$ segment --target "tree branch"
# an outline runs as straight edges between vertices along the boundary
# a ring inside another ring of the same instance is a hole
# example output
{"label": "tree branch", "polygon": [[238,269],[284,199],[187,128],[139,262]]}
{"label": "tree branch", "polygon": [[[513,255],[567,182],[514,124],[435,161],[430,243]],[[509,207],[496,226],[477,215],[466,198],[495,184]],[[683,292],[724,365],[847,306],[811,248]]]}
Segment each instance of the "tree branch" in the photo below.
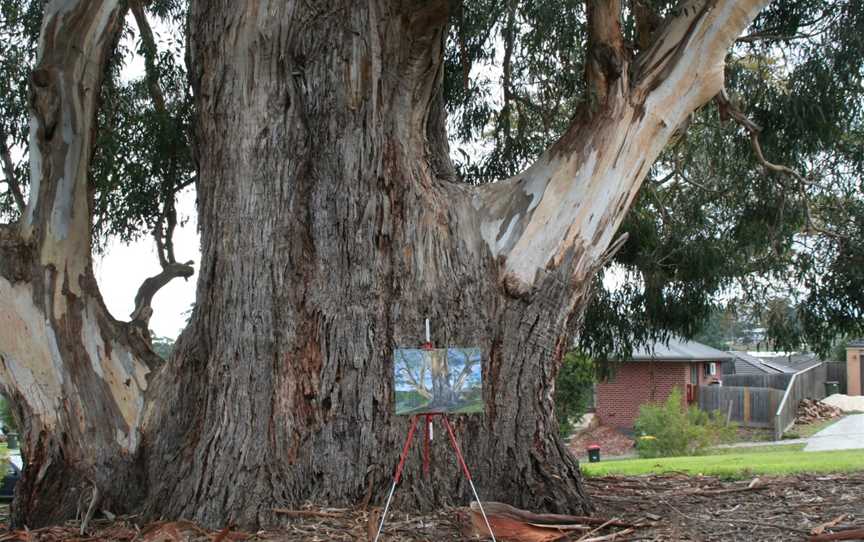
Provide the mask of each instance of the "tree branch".
{"label": "tree branch", "polygon": [[510,146],[510,139],[512,120],[512,115],[510,114],[511,102],[513,98],[512,81],[512,56],[515,45],[516,33],[516,20],[517,2],[514,0],[510,0],[507,11],[507,17],[504,30],[504,55],[502,63],[502,71],[503,105],[500,114],[500,123],[503,125],[505,149]]}
{"label": "tree branch", "polygon": [[797,171],[785,165],[769,162],[765,157],[759,141],[759,135],[763,129],[741,111],[729,100],[724,88],[714,99],[720,114],[721,121],[732,119],[748,131],[753,150],[758,162],[767,170],[790,176],[797,181],[798,190],[803,202],[808,231],[836,238],[842,237],[841,235],[817,225],[812,212],[809,197],[806,192],[806,187],[811,183]]}
{"label": "tree branch", "polygon": [[651,47],[639,55],[632,68],[615,77],[619,58],[626,65],[626,56],[617,56],[620,45],[619,3],[588,0],[591,41],[593,48],[586,73],[596,94],[604,99],[602,116],[587,108],[580,110],[566,133],[529,168],[511,179],[477,188],[472,208],[479,214],[480,234],[493,255],[502,261],[502,286],[508,294],[518,298],[529,295],[540,279],[566,262],[573,282],[585,282],[595,270],[656,158],[690,114],[722,89],[725,52],[769,0],[693,0],[682,3],[667,19]]}
{"label": "tree branch", "polygon": [[[639,54],[634,63],[634,80],[642,93],[650,93],[668,81],[672,81],[674,88],[667,88],[667,94],[675,93],[688,113],[710,100],[723,86],[725,56],[729,48],[764,6],[768,4],[768,0],[684,0],[668,15],[651,47]],[[686,88],[688,92],[681,96],[681,91]]]}
{"label": "tree branch", "polygon": [[411,371],[408,364],[403,355],[403,365],[404,363],[403,373],[408,380],[410,385],[422,396],[427,399],[431,399],[432,395],[425,387],[422,382],[424,378],[425,364],[421,364],[420,368],[419,378],[415,377]]}
{"label": "tree branch", "polygon": [[645,0],[634,0],[632,8],[636,29],[636,44],[639,50],[645,50],[649,48],[654,41],[654,36],[662,21],[661,17],[647,4]]}
{"label": "tree branch", "polygon": [[586,0],[586,9],[588,24],[588,51],[586,65],[586,79],[590,95],[599,103],[605,102],[611,86],[620,79],[626,68],[626,55],[621,28],[621,0]]}
{"label": "tree branch", "polygon": [[87,172],[89,168],[95,131],[94,126],[106,59],[115,43],[125,12],[125,5],[117,0],[55,1],[46,4],[40,38],[40,56],[30,78],[30,139],[31,189],[26,210],[20,223],[22,237],[37,244],[41,263],[63,271],[57,279],[66,282],[71,293],[80,295],[84,277],[91,271],[91,230],[90,195]]}
{"label": "tree branch", "polygon": [[6,143],[6,135],[0,127],[0,159],[2,159],[2,164],[5,180],[20,212],[23,214],[26,209],[26,202],[19,184],[15,176],[15,170],[10,151]]}
{"label": "tree branch", "polygon": [[[135,298],[135,308],[131,315],[132,323],[143,327],[146,335],[148,322],[153,312],[151,306],[152,300],[157,292],[175,278],[181,277],[187,279],[195,272],[191,261],[184,264],[177,263],[174,252],[173,236],[177,223],[177,217],[174,199],[176,192],[190,182],[176,184],[174,175],[169,174],[162,183],[163,210],[158,219],[153,234],[157,249],[157,254],[162,270],[158,275],[146,279],[139,288]],[[157,48],[152,29],[147,18],[146,13],[140,0],[131,0],[129,5],[141,35],[142,48],[145,61],[145,75],[148,89],[155,108],[162,122],[167,123],[171,120],[164,95],[159,82],[159,74],[156,66]]]}
{"label": "tree branch", "polygon": [[187,279],[194,273],[193,262],[189,261],[184,264],[174,263],[169,263],[163,266],[163,270],[158,274],[145,280],[140,287],[135,298],[135,310],[130,314],[132,324],[138,325],[146,330],[153,311],[151,306],[153,298],[157,292],[175,278],[180,277]]}
{"label": "tree branch", "polygon": [[141,35],[143,53],[145,60],[145,74],[147,85],[157,111],[161,115],[167,115],[167,111],[166,102],[158,80],[158,72],[156,68],[156,63],[157,49],[153,33],[142,4],[139,0],[133,0],[129,2],[129,6],[134,16]]}

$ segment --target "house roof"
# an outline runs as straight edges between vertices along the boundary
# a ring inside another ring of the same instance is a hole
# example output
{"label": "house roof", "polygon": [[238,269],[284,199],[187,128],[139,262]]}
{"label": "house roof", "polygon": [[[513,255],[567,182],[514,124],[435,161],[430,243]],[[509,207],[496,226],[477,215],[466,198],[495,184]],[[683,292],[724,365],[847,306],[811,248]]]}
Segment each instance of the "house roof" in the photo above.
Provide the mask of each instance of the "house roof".
{"label": "house roof", "polygon": [[821,362],[815,354],[807,352],[799,353],[782,353],[766,352],[764,353],[755,352],[746,354],[750,358],[756,358],[762,365],[783,373],[792,374],[820,364]]}
{"label": "house roof", "polygon": [[694,361],[713,361],[718,362],[734,359],[731,354],[694,341],[690,341],[674,338],[669,339],[668,344],[661,342],[657,342],[649,346],[635,349],[628,361],[648,361],[671,362]]}
{"label": "house roof", "polygon": [[743,352],[734,351],[729,353],[734,356],[734,365],[735,369],[734,374],[746,374],[750,375],[773,374],[780,374],[785,372],[777,368],[766,364],[759,358]]}
{"label": "house roof", "polygon": [[734,356],[735,374],[792,374],[812,367],[821,363],[817,356],[811,353],[746,352],[735,351],[730,353]]}
{"label": "house roof", "polygon": [[849,342],[847,346],[850,347],[864,347],[864,338],[858,338],[860,339],[853,340]]}

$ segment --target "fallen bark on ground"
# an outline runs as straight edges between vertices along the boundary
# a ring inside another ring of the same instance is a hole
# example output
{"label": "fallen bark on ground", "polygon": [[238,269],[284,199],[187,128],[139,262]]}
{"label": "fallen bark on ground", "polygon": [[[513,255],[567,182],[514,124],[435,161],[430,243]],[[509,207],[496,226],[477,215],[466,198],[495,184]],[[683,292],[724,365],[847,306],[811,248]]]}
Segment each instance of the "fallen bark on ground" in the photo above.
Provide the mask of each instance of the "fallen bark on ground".
{"label": "fallen bark on ground", "polygon": [[[586,484],[597,508],[597,515],[590,517],[533,513],[497,503],[484,503],[489,513],[500,518],[518,518],[543,529],[541,540],[596,542],[611,540],[650,541],[742,541],[765,540],[823,541],[864,539],[864,513],[860,497],[864,492],[864,473],[762,477],[754,480],[732,481],[709,477],[679,475],[588,478]],[[278,540],[288,542],[371,541],[376,533],[380,514],[380,508],[319,508],[310,505],[301,509],[280,509],[281,524],[256,532],[244,532],[228,526],[218,530],[209,530],[185,521],[146,523],[135,517],[118,517],[110,520],[102,513],[91,519],[82,536],[80,521],[34,530],[0,531],[0,542],[57,542],[61,541],[86,542],[228,542]],[[438,513],[422,515],[401,511],[397,508],[388,514],[381,542],[448,542],[478,540],[477,517],[468,507],[443,509]],[[577,527],[569,530],[555,529],[555,525]]]}

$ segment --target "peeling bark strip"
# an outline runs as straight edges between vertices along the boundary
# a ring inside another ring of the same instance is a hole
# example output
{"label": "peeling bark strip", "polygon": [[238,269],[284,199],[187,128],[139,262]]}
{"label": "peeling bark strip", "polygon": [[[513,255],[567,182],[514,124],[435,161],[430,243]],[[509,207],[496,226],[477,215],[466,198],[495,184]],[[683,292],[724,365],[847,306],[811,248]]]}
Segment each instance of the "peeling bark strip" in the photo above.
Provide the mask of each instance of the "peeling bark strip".
{"label": "peeling bark strip", "polygon": [[[32,526],[73,516],[84,488],[114,512],[143,508],[151,516],[184,517],[221,527],[229,521],[248,526],[279,522],[272,510],[311,500],[350,504],[383,496],[408,420],[392,416],[392,348],[421,344],[425,317],[435,322],[433,341],[438,345],[477,344],[484,353],[486,415],[460,418],[455,424],[482,496],[528,509],[583,513],[591,511],[576,462],[559,439],[553,408],[554,380],[575,322],[582,315],[592,274],[622,241],[609,244],[652,162],[682,119],[721,89],[723,53],[767,0],[685,2],[656,34],[656,43],[633,61],[621,52],[616,3],[590,2],[592,60],[588,74],[598,98],[532,167],[510,180],[479,188],[450,183],[440,89],[448,2],[361,1],[343,2],[193,0],[190,10],[191,76],[197,102],[202,262],[196,310],[169,363],[162,368],[135,327],[113,321],[103,306],[91,270],[86,179],[95,109],[103,63],[123,13],[116,0],[54,0],[46,10],[37,69],[33,72],[32,196],[19,233],[0,228],[0,382],[19,408],[28,463],[16,506],[18,520]],[[457,470],[441,462],[431,482],[422,482],[418,456],[407,465],[402,504],[426,508],[471,497]],[[438,459],[450,456],[439,438],[431,451]]]}

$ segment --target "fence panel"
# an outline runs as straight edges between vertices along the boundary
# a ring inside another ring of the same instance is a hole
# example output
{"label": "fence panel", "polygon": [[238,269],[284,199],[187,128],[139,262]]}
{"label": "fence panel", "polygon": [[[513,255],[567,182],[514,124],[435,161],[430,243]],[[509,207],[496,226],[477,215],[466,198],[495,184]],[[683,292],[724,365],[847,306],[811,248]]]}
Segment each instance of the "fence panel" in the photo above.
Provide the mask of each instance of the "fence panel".
{"label": "fence panel", "polygon": [[699,392],[699,408],[708,412],[718,411],[740,425],[748,427],[774,427],[776,411],[783,395],[783,391],[769,388],[733,387],[725,386],[701,386]]}
{"label": "fence panel", "polygon": [[783,397],[774,417],[775,427],[775,438],[780,439],[785,431],[791,427],[795,419],[800,401],[805,398],[816,399],[823,399],[825,395],[825,385],[827,370],[824,363],[799,372],[794,375]]}
{"label": "fence panel", "polygon": [[826,381],[835,381],[839,383],[840,393],[845,395],[847,392],[847,386],[846,361],[839,361],[837,362],[825,362],[826,370]]}

